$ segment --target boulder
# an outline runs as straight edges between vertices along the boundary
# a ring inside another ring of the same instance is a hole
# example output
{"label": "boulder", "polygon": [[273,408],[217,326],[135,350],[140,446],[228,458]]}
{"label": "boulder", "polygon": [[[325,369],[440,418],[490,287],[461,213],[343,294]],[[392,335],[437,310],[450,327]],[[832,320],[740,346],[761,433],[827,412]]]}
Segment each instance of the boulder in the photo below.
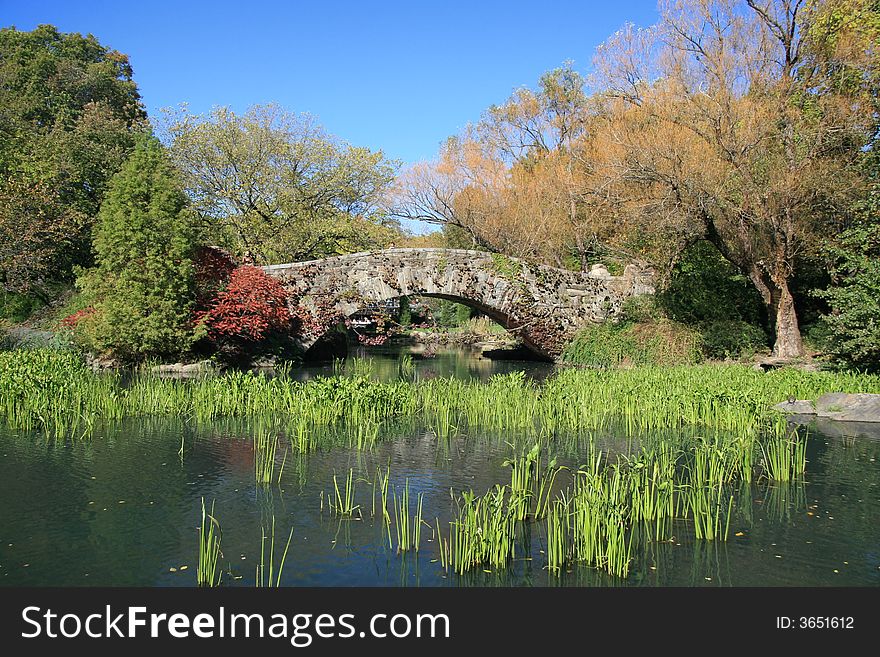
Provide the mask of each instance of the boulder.
{"label": "boulder", "polygon": [[151,370],[158,373],[169,374],[194,375],[213,371],[215,368],[214,364],[208,360],[191,363],[185,363],[163,364],[151,367]]}
{"label": "boulder", "polygon": [[815,415],[816,411],[813,406],[812,402],[808,400],[796,400],[792,401],[788,401],[777,404],[772,408],[786,414],[793,415]]}
{"label": "boulder", "polygon": [[816,402],[816,414],[820,417],[825,417],[840,421],[880,423],[880,394],[858,393],[828,393],[820,397]]}

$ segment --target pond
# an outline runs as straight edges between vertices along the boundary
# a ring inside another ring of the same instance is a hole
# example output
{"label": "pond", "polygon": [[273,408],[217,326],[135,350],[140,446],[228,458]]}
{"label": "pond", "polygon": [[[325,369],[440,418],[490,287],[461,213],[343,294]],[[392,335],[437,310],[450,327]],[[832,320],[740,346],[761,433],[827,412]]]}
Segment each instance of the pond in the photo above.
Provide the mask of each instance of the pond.
{"label": "pond", "polygon": [[[727,541],[696,540],[692,524],[676,519],[662,540],[648,541],[634,550],[628,576],[619,578],[587,565],[570,565],[556,573],[546,567],[547,530],[538,522],[519,529],[513,561],[505,569],[477,568],[461,575],[440,566],[436,527],[447,527],[455,507],[450,490],[485,491],[512,478],[505,461],[515,454],[506,435],[472,432],[440,440],[428,426],[414,426],[366,450],[340,446],[307,452],[285,451],[280,484],[259,485],[255,483],[253,436],[259,429],[243,421],[194,423],[181,418],[129,418],[99,425],[87,440],[47,441],[44,436],[0,429],[0,586],[194,586],[196,578],[202,500],[213,507],[222,532],[220,565],[225,586],[254,586],[262,546],[275,523],[276,566],[292,528],[292,537],[280,584],[293,586],[880,586],[880,440],[866,436],[830,436],[812,428],[807,439],[807,474],[804,480],[784,483],[757,479],[736,488]],[[373,518],[373,480],[387,468],[391,493],[401,495],[407,481],[413,495],[423,493],[424,519],[420,551],[399,554],[379,513]],[[525,369],[540,380],[553,368],[544,364],[486,361],[472,354],[448,352],[435,359],[416,360],[417,375],[485,378],[494,373]],[[340,483],[353,471],[357,511],[352,518],[335,518],[330,508],[336,474]],[[556,452],[561,464],[577,467],[589,457],[582,439],[560,440]],[[377,354],[374,374],[390,378],[396,375],[396,354]],[[612,432],[601,436],[603,449],[626,451],[628,444]],[[557,487],[568,484],[572,470],[561,472]],[[329,372],[316,368],[301,374],[307,377]]]}

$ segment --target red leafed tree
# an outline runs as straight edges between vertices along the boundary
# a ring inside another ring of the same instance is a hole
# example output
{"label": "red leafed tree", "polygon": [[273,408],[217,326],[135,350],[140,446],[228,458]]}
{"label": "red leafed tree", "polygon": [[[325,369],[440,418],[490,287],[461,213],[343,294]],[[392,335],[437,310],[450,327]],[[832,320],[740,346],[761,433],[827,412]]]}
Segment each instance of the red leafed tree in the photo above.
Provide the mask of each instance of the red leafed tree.
{"label": "red leafed tree", "polygon": [[274,332],[285,331],[291,327],[291,316],[287,306],[288,295],[280,282],[266,274],[259,268],[245,265],[236,268],[232,271],[226,288],[218,293],[206,311],[198,313],[198,320],[205,325],[209,337],[214,340],[230,337],[256,342],[265,338]]}

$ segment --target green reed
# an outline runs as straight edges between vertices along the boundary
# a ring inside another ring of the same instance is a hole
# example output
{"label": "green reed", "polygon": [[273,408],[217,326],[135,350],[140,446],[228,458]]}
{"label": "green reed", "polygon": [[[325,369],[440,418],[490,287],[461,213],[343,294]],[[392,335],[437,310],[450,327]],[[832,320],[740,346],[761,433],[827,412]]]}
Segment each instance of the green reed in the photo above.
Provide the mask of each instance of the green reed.
{"label": "green reed", "polygon": [[[267,535],[265,527],[261,527],[261,538],[260,563],[256,566],[255,581],[255,587],[280,587],[280,581],[294,531],[292,526],[286,544],[277,567],[277,573],[275,569],[275,544],[276,524],[274,514],[272,518],[270,534]],[[268,565],[266,561],[266,542],[269,542],[268,559]]]}
{"label": "green reed", "polygon": [[630,437],[671,430],[695,436],[728,433],[744,437],[735,467],[740,477],[750,472],[752,455],[746,447],[760,437],[775,432],[779,419],[771,405],[791,396],[811,400],[826,392],[880,392],[880,376],[837,372],[804,372],[784,368],[764,374],[739,365],[640,367],[629,370],[562,369],[539,385],[526,379],[521,372],[494,376],[487,382],[441,379],[383,382],[373,380],[370,360],[353,360],[335,368],[336,375],[301,383],[284,376],[271,378],[250,372],[233,372],[187,380],[164,379],[149,372],[135,372],[129,381],[114,373],[94,373],[75,354],[46,350],[0,352],[0,414],[13,429],[42,432],[55,439],[89,434],[97,420],[117,420],[124,417],[179,416],[201,424],[223,418],[274,417],[295,448],[304,452],[335,444],[351,444],[368,450],[381,438],[389,424],[400,421],[431,427],[439,439],[447,439],[462,431],[532,434],[550,438],[612,431]]}
{"label": "green reed", "polygon": [[729,534],[729,525],[732,514],[733,496],[725,497],[722,485],[718,483],[716,487],[693,485],[686,487],[687,498],[694,527],[695,536],[698,540],[703,539],[711,541],[719,538],[723,541],[727,541]]}
{"label": "green reed", "polygon": [[417,494],[416,513],[410,517],[410,493],[409,480],[406,479],[402,494],[398,499],[397,491],[393,491],[397,545],[397,553],[413,550],[418,553],[421,540],[421,527],[423,523],[423,493]]}
{"label": "green reed", "polygon": [[221,536],[220,526],[214,515],[214,502],[212,502],[210,514],[206,510],[204,498],[201,499],[201,521],[199,531],[199,544],[197,578],[198,586],[210,587],[219,586],[222,574],[218,569],[219,560],[222,555],[220,550]]}
{"label": "green reed", "polygon": [[519,456],[506,461],[501,465],[511,468],[511,477],[509,501],[514,518],[521,521],[531,517],[539,520],[546,515],[551,499],[550,495],[557,477],[564,468],[557,465],[556,458],[552,459],[542,468],[542,451],[540,445],[536,443],[527,452],[523,451]]}
{"label": "green reed", "polygon": [[275,472],[279,438],[272,432],[260,432],[253,438],[255,477],[257,483],[263,485],[280,482],[287,456],[286,449],[276,478]]}
{"label": "green reed", "polygon": [[333,499],[329,502],[332,515],[339,517],[352,517],[356,514],[360,516],[360,505],[354,503],[355,495],[355,487],[354,471],[352,468],[346,477],[343,487],[341,488],[336,474],[333,475],[334,495]]}
{"label": "green reed", "polygon": [[449,523],[450,533],[444,549],[447,553],[444,559],[448,567],[452,568],[454,572],[460,574],[476,567],[501,569],[506,567],[514,556],[515,550],[515,531],[516,521],[506,502],[507,486],[498,486],[482,496],[477,496],[472,491],[464,492],[459,498],[455,498],[456,508],[456,518]]}
{"label": "green reed", "polygon": [[398,377],[401,381],[412,382],[415,380],[415,366],[412,354],[404,353],[399,356],[397,369],[398,373]]}
{"label": "green reed", "polygon": [[784,432],[771,435],[761,443],[762,462],[765,476],[774,481],[787,482],[801,478],[806,470],[806,454],[807,436],[801,437],[795,430],[785,430]]}

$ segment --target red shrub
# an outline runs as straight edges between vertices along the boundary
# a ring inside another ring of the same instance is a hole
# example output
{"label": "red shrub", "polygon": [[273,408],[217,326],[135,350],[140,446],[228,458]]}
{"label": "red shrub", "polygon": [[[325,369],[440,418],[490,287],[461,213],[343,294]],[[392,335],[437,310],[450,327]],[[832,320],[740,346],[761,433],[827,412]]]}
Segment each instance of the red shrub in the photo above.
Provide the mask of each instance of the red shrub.
{"label": "red shrub", "polygon": [[209,337],[215,340],[223,336],[236,337],[251,341],[259,341],[272,332],[288,330],[292,319],[287,306],[288,295],[280,282],[264,273],[261,269],[251,266],[240,266],[232,271],[226,289],[219,292],[206,311],[197,313],[197,320],[206,326]]}

